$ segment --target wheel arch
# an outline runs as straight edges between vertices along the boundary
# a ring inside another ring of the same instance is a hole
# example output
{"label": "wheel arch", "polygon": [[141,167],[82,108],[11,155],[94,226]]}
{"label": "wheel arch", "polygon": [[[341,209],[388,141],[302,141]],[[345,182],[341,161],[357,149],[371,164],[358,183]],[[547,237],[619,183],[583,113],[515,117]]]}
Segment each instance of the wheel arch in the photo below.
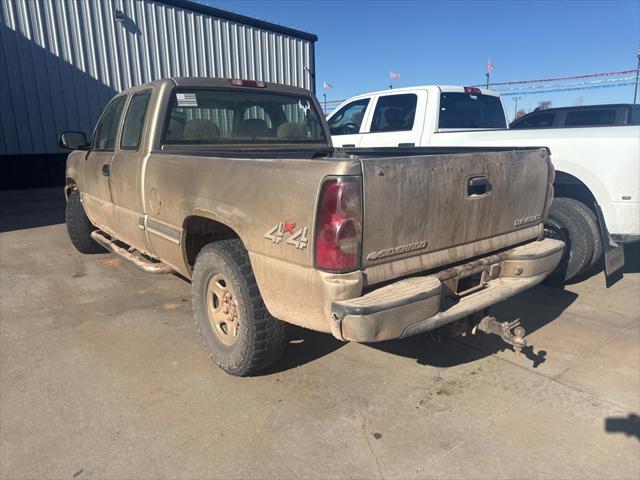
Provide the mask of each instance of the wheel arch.
{"label": "wheel arch", "polygon": [[76,180],[71,177],[66,177],[64,190],[65,196],[65,197],[68,201],[69,194],[74,190],[78,188],[77,185]]}
{"label": "wheel arch", "polygon": [[561,171],[557,171],[554,185],[555,197],[565,197],[572,198],[581,202],[596,213],[596,207],[595,209],[596,200],[594,195],[586,184],[576,177],[568,173]]}
{"label": "wheel arch", "polygon": [[210,215],[205,213],[197,213],[188,216],[184,219],[182,227],[182,241],[184,262],[188,269],[192,271],[198,254],[203,247],[208,244],[216,241],[232,239],[236,238],[242,240],[235,229]]}

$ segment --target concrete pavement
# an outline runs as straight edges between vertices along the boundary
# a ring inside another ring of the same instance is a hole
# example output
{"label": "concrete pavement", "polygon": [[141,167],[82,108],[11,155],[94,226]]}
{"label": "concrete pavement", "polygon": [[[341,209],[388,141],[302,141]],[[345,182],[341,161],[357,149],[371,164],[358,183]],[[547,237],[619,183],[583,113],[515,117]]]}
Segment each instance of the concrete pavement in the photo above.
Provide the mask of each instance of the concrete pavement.
{"label": "concrete pavement", "polygon": [[242,379],[230,377],[215,367],[202,346],[193,319],[189,283],[176,276],[149,276],[109,254],[84,256],[74,251],[66,236],[61,192],[57,190],[0,193],[0,477],[4,479],[49,478],[410,478],[640,478],[640,278],[638,249],[630,249],[626,277],[607,291],[602,273],[560,290],[542,285],[499,306],[495,311],[499,320],[521,319],[534,349],[518,358],[494,337],[481,335],[459,339],[437,338],[427,335],[374,345],[344,344],[327,335],[295,328],[283,361],[261,376]]}

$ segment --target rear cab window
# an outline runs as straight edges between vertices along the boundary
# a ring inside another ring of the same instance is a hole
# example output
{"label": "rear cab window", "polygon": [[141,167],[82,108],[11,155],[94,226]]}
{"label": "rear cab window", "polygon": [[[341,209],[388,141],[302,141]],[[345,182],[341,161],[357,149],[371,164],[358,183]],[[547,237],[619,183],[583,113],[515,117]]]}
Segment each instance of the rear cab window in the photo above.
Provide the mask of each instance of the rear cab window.
{"label": "rear cab window", "polygon": [[438,129],[501,129],[506,128],[506,120],[503,108],[499,97],[481,94],[475,95],[462,92],[442,92],[440,96],[440,104]]}
{"label": "rear cab window", "polygon": [[314,103],[309,97],[292,94],[265,92],[243,89],[197,88],[192,89],[180,88],[173,92],[165,125],[163,139],[163,145],[187,145],[191,144],[217,146],[295,144],[309,144],[326,143],[323,125]]}
{"label": "rear cab window", "polygon": [[378,98],[371,123],[370,132],[372,133],[379,132],[412,131],[416,112],[417,98],[417,94],[399,94],[397,95],[386,95]]}

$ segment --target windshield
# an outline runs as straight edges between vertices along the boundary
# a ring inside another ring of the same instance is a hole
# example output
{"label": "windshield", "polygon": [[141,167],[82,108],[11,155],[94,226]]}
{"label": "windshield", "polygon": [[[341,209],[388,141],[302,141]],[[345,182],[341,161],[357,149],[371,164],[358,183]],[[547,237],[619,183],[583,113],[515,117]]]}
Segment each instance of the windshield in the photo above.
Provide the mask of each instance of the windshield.
{"label": "windshield", "polygon": [[290,95],[251,91],[244,89],[179,89],[173,93],[164,134],[164,144],[239,145],[248,145],[318,143],[326,143],[323,126],[313,102],[306,96]]}
{"label": "windshield", "polygon": [[490,95],[471,95],[466,93],[456,92],[449,92],[447,93],[441,93],[440,100],[439,125],[439,129],[472,129],[479,128],[483,129],[500,128],[506,128],[506,121],[500,98]]}

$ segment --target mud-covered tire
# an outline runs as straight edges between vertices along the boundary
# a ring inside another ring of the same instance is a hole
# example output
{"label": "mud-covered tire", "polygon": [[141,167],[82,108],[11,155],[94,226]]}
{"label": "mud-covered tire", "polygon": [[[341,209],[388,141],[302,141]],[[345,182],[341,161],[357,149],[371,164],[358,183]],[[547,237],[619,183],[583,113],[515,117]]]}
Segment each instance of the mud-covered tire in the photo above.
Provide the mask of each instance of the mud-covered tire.
{"label": "mud-covered tire", "polygon": [[548,236],[562,240],[566,243],[565,252],[557,270],[552,274],[552,278],[567,281],[586,271],[590,267],[594,251],[594,241],[592,231],[581,211],[577,209],[572,199],[562,197],[554,199],[548,217],[545,221],[545,229]]}
{"label": "mud-covered tire", "polygon": [[588,224],[591,234],[591,238],[593,242],[593,254],[589,265],[582,271],[578,273],[578,275],[591,269],[600,259],[603,253],[603,246],[596,215],[587,205],[575,199],[562,197],[558,199],[575,210]]}
{"label": "mud-covered tire", "polygon": [[[201,249],[196,259],[192,280],[193,300],[196,322],[205,345],[209,350],[211,359],[227,373],[236,376],[245,376],[254,374],[278,360],[287,344],[286,324],[270,315],[261,297],[251,266],[248,254],[239,238],[209,243]],[[215,294],[210,289],[211,282],[217,279],[224,279],[224,285],[231,294],[231,301],[237,321],[234,329],[235,335],[225,335],[213,318],[213,306],[215,302],[208,297]]]}
{"label": "mud-covered tire", "polygon": [[76,188],[69,193],[66,205],[65,215],[68,235],[74,247],[80,252],[85,254],[102,253],[107,251],[92,239],[90,235],[96,229],[91,223],[84,210],[80,197],[80,193]]}

